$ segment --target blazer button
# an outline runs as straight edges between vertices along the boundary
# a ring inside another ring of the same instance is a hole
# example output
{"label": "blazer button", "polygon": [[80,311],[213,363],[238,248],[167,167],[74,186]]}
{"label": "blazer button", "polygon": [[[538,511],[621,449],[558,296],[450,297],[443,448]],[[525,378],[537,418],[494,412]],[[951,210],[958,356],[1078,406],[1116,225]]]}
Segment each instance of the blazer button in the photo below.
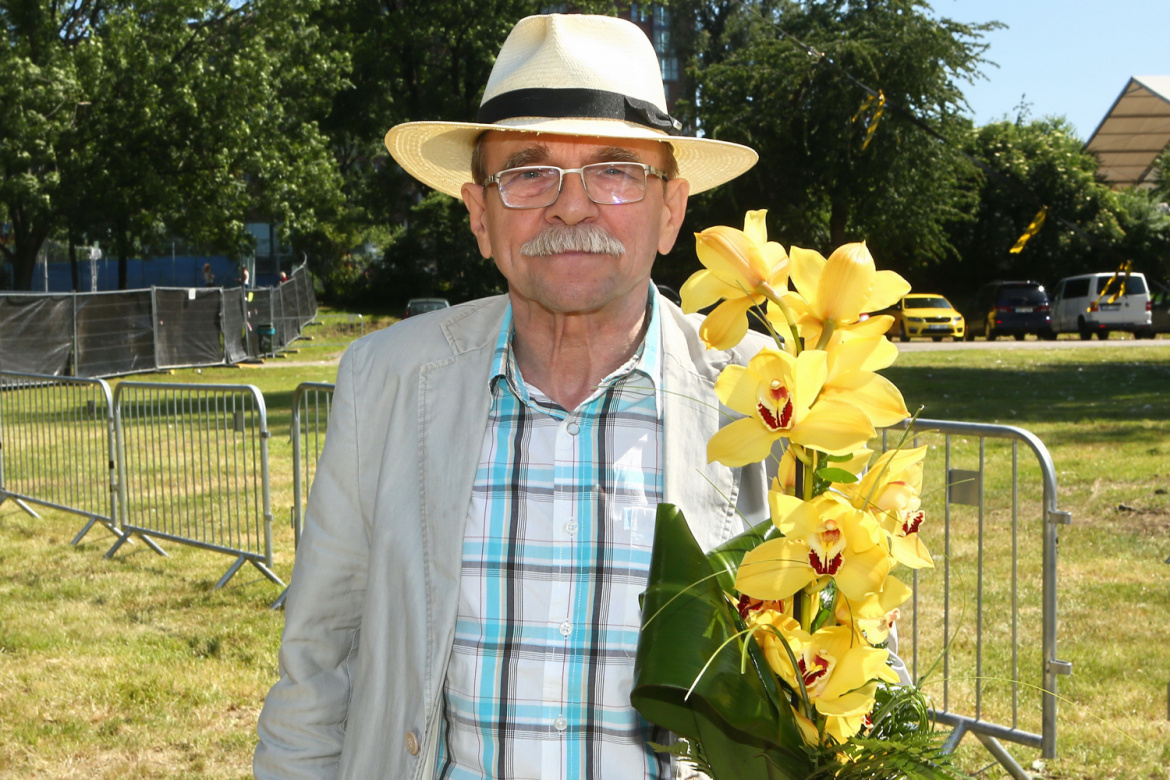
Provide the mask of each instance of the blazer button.
{"label": "blazer button", "polygon": [[405,745],[409,754],[413,756],[418,754],[420,749],[420,744],[416,735],[413,731],[406,732],[405,741]]}

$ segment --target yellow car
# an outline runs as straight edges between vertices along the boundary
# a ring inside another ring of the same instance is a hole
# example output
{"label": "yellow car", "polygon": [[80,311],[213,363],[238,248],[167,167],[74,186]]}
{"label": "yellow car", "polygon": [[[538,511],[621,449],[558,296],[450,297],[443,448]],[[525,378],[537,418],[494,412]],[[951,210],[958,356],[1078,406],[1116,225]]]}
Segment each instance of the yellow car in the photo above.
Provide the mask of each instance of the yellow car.
{"label": "yellow car", "polygon": [[965,333],[965,321],[963,317],[944,296],[936,294],[909,294],[891,308],[883,312],[894,316],[894,322],[887,332],[891,337],[896,336],[903,342],[907,342],[913,337],[929,337],[938,342],[948,336],[957,341],[963,340]]}

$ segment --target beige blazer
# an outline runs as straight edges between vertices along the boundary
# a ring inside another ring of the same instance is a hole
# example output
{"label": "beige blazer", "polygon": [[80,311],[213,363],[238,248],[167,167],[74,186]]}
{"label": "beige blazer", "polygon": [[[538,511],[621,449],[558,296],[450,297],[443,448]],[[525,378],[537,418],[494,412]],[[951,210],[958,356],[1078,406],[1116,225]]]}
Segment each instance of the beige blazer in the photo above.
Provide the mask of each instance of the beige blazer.
{"label": "beige blazer", "polygon": [[[490,401],[487,378],[496,336],[506,309],[507,298],[497,296],[406,321],[357,341],[340,362],[327,438],[312,488],[288,598],[279,662],[280,679],[269,692],[260,718],[253,772],[262,780],[309,778],[424,780],[433,771],[444,682],[454,636],[462,540],[480,442],[485,434]],[[705,462],[706,441],[729,417],[719,410],[712,384],[728,361],[746,362],[750,353],[707,351],[698,337],[698,321],[660,298],[663,352],[664,498],[682,507],[700,544],[707,550],[746,527],[736,508],[753,524],[767,517],[767,479],[759,465],[735,470]]]}

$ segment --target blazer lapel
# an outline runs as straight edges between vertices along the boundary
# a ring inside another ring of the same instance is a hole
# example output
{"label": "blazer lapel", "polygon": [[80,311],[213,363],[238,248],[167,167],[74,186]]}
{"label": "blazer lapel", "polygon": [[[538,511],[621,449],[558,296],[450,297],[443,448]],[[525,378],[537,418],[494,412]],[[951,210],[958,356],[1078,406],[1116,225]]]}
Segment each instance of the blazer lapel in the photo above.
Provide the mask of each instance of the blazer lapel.
{"label": "blazer lapel", "polygon": [[[474,310],[466,317],[446,321],[441,325],[452,348],[451,356],[422,366],[419,376],[418,411],[419,448],[417,455],[422,483],[421,506],[437,576],[452,583],[458,583],[462,550],[460,544],[448,543],[453,539],[462,539],[483,438],[487,427],[491,401],[488,380],[493,348],[506,306],[506,299],[500,298],[486,306]],[[404,458],[412,457],[413,453],[402,453]]]}
{"label": "blazer lapel", "polygon": [[690,343],[669,309],[664,306],[662,319],[664,354],[663,368],[664,398],[664,500],[681,508],[695,537],[705,551],[729,539],[739,528],[735,509],[739,491],[738,472],[718,463],[707,463],[706,443],[723,423],[721,407],[713,389],[720,367],[707,363],[707,355],[691,355],[692,349],[703,350],[703,345]]}

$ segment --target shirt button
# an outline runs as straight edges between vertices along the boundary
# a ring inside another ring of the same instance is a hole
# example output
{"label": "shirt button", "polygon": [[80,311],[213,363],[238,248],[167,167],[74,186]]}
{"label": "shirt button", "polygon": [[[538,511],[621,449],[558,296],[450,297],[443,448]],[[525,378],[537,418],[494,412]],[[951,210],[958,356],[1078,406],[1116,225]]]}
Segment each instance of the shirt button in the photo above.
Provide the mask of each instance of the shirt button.
{"label": "shirt button", "polygon": [[563,528],[565,532],[570,535],[574,535],[578,529],[578,525],[576,521],[569,521],[564,524]]}
{"label": "shirt button", "polygon": [[562,636],[568,637],[572,631],[572,626],[570,622],[566,621],[559,625],[559,630]]}
{"label": "shirt button", "polygon": [[568,725],[568,722],[566,718],[562,716],[558,716],[553,723],[554,726],[557,730],[562,732],[566,730]]}
{"label": "shirt button", "polygon": [[409,754],[413,756],[418,754],[420,749],[420,745],[416,734],[412,731],[406,733],[405,740],[405,745]]}
{"label": "shirt button", "polygon": [[566,427],[567,432],[572,436],[575,436],[579,433],[580,427],[576,422],[570,422]]}

